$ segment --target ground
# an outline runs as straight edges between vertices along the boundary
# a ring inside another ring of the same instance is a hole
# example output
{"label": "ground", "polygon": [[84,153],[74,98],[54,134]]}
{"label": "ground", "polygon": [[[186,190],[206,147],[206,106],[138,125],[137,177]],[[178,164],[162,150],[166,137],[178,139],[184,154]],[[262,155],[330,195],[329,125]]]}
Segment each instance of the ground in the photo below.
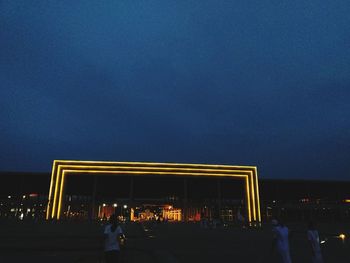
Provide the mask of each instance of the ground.
{"label": "ground", "polygon": [[[128,239],[122,254],[122,263],[142,262],[146,263],[150,262],[179,263],[199,262],[203,263],[228,261],[233,262],[271,263],[278,262],[276,253],[270,250],[272,241],[270,225],[264,225],[259,229],[244,229],[234,226],[211,229],[200,228],[199,224],[190,223],[164,224],[149,223],[145,224],[131,223],[123,225]],[[103,255],[102,250],[102,231],[103,227],[101,224],[82,222],[62,222],[58,223],[52,222],[21,222],[1,221],[0,226],[0,262],[48,262],[53,263],[57,262],[92,263],[102,262]],[[322,245],[325,262],[340,263],[350,262],[350,242],[346,238],[345,242],[335,236],[344,232],[349,238],[350,234],[350,224],[324,224],[319,226],[322,237],[327,237],[327,241]],[[309,248],[307,243],[304,224],[290,222],[289,227],[293,232],[291,239],[291,251],[293,262],[302,263],[310,262]]]}

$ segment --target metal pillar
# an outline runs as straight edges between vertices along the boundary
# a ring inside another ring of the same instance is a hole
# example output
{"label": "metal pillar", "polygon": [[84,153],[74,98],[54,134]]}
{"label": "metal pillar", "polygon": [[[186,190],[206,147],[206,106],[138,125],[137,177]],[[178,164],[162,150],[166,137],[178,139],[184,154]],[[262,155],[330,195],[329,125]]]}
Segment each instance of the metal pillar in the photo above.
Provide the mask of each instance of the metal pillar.
{"label": "metal pillar", "polygon": [[93,181],[93,185],[92,200],[92,207],[91,211],[90,220],[94,220],[97,219],[98,215],[96,215],[96,199],[97,183],[97,175],[94,175]]}
{"label": "metal pillar", "polygon": [[184,178],[184,192],[183,209],[183,218],[186,223],[188,220],[188,210],[187,212],[188,208],[188,183],[187,178]]}
{"label": "metal pillar", "polygon": [[219,218],[221,217],[222,201],[221,202],[222,197],[221,188],[221,181],[219,178],[217,181],[217,198],[218,198],[217,202],[218,214]]}

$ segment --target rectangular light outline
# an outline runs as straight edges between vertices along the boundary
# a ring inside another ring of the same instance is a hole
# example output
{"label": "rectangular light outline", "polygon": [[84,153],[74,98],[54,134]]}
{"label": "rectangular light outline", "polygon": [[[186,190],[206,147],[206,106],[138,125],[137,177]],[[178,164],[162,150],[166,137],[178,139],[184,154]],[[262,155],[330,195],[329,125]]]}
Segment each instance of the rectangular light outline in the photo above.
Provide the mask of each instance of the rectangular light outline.
{"label": "rectangular light outline", "polygon": [[[197,168],[197,165],[189,164],[175,164],[163,163],[161,164],[167,166],[171,165],[172,167],[177,166],[192,166],[190,167],[196,166]],[[237,166],[233,166],[213,165],[201,165],[199,166],[209,167],[213,167],[217,168],[219,167],[223,167],[227,168],[228,167],[232,167],[237,168]],[[232,176],[232,174],[216,174],[214,175],[225,176]],[[117,162],[98,162],[99,164],[103,164],[108,163],[113,164]],[[99,169],[98,173],[107,173],[110,171],[100,170]],[[207,176],[212,174],[196,174],[202,176]],[[56,188],[55,193],[55,198],[57,194],[58,187],[57,187]],[[194,175],[193,173],[191,174],[187,174],[181,173],[181,175]],[[241,172],[246,172],[250,170],[245,169],[247,170],[241,170]],[[60,174],[60,167],[58,167],[58,174]],[[56,187],[57,185],[58,186],[59,182],[59,181],[60,180],[56,181]],[[120,168],[118,167],[111,167],[110,165],[109,169],[114,168]],[[72,163],[72,161],[67,161],[64,163]],[[124,162],[118,162],[121,164],[127,164]],[[77,163],[88,163],[86,162],[74,162]],[[119,172],[125,174],[128,172],[124,171],[123,172]],[[149,165],[154,165],[151,163],[146,163]],[[247,168],[245,167],[239,166],[239,168]],[[256,220],[256,218],[254,215],[254,220]],[[86,168],[86,165],[82,167]],[[86,170],[82,171],[86,173]],[[136,174],[141,174],[137,172],[136,172]],[[169,175],[169,172],[165,173]],[[95,163],[93,162],[88,162],[91,163]],[[144,168],[142,167],[137,167],[140,168]],[[131,164],[135,164],[135,163],[131,163]],[[218,171],[222,171],[224,170],[220,170]],[[238,176],[234,176],[232,177],[236,177]],[[140,163],[137,163],[137,164],[141,164]],[[159,167],[155,168],[158,169]],[[145,163],[141,163],[142,164],[144,164]],[[254,195],[253,198],[255,198]],[[55,213],[54,210],[53,213]],[[197,169],[200,170],[202,169]]]}
{"label": "rectangular light outline", "polygon": [[[69,173],[78,173],[83,174],[81,173],[92,174],[90,173],[99,174],[121,174],[125,175],[129,174],[138,175],[170,175],[193,176],[202,176],[200,177],[209,176],[214,176],[229,177],[242,178],[246,180],[246,188],[248,203],[247,208],[248,206],[248,217],[251,222],[251,207],[250,184],[249,175],[242,175],[234,174],[236,175],[228,174],[196,174],[192,173],[172,172],[154,172],[156,171],[151,172],[129,171],[115,171],[107,170],[109,171],[103,170],[62,170],[61,182],[56,184],[61,185],[58,196],[59,196],[58,203],[57,212],[57,219],[60,219],[61,210],[61,206],[63,194],[63,188],[65,176]],[[53,217],[56,215],[53,213]],[[59,180],[56,181],[59,182]],[[247,172],[249,171],[244,171]]]}
{"label": "rectangular light outline", "polygon": [[[89,173],[112,174],[155,175],[168,175],[193,176],[199,176],[203,177],[207,176],[244,178],[246,181],[246,189],[247,207],[248,221],[261,223],[260,204],[257,170],[256,166],[243,166],[221,165],[199,164],[175,163],[161,163],[139,162],[123,162],[101,161],[87,161],[65,160],[54,160],[53,165],[50,184],[48,205],[47,206],[46,219],[49,219],[51,214],[51,218],[59,220],[60,218],[65,178],[68,173]],[[250,175],[245,175],[246,172]],[[52,198],[53,202],[51,207]],[[53,188],[55,189],[53,194]]]}

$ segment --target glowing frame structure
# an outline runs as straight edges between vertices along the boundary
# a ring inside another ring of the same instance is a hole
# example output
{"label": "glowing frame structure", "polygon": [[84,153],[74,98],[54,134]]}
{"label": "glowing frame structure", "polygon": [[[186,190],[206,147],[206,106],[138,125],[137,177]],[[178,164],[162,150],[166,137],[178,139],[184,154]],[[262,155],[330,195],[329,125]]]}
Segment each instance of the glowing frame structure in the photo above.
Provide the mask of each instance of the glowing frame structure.
{"label": "glowing frame structure", "polygon": [[52,170],[48,201],[46,212],[46,219],[54,219],[59,220],[61,216],[65,182],[66,176],[76,173],[83,174],[92,174],[131,175],[135,176],[150,175],[162,175],[167,176],[171,175],[191,177],[231,177],[245,180],[246,204],[248,223],[261,223],[260,203],[258,182],[257,169],[255,166],[243,166],[221,165],[197,164],[169,163],[133,162],[90,161],[64,160],[54,160]]}

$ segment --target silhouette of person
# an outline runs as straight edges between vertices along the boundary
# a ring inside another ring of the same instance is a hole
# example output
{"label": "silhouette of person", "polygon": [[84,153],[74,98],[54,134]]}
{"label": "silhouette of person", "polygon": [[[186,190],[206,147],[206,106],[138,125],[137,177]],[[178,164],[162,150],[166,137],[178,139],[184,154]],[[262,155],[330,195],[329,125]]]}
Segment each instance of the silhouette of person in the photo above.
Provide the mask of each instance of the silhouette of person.
{"label": "silhouette of person", "polygon": [[316,230],[314,222],[310,221],[308,225],[307,236],[307,238],[310,244],[312,255],[312,263],[323,263],[323,259],[320,246],[320,240],[318,231]]}
{"label": "silhouette of person", "polygon": [[242,227],[244,227],[245,223],[244,220],[245,222],[245,220],[240,211],[240,207],[237,211],[236,218],[237,221],[239,226]]}
{"label": "silhouette of person", "polygon": [[114,214],[110,216],[109,223],[105,226],[104,233],[105,243],[104,241],[104,246],[105,262],[108,263],[115,263],[119,262],[120,250],[119,238],[124,238],[124,235],[121,227],[120,226],[116,216]]}
{"label": "silhouette of person", "polygon": [[289,244],[289,231],[288,227],[284,225],[285,224],[281,221],[282,220],[278,221],[274,219],[271,223],[272,223],[273,241],[273,247],[275,247],[276,248],[280,258],[280,262],[283,263],[292,263],[290,255]]}

